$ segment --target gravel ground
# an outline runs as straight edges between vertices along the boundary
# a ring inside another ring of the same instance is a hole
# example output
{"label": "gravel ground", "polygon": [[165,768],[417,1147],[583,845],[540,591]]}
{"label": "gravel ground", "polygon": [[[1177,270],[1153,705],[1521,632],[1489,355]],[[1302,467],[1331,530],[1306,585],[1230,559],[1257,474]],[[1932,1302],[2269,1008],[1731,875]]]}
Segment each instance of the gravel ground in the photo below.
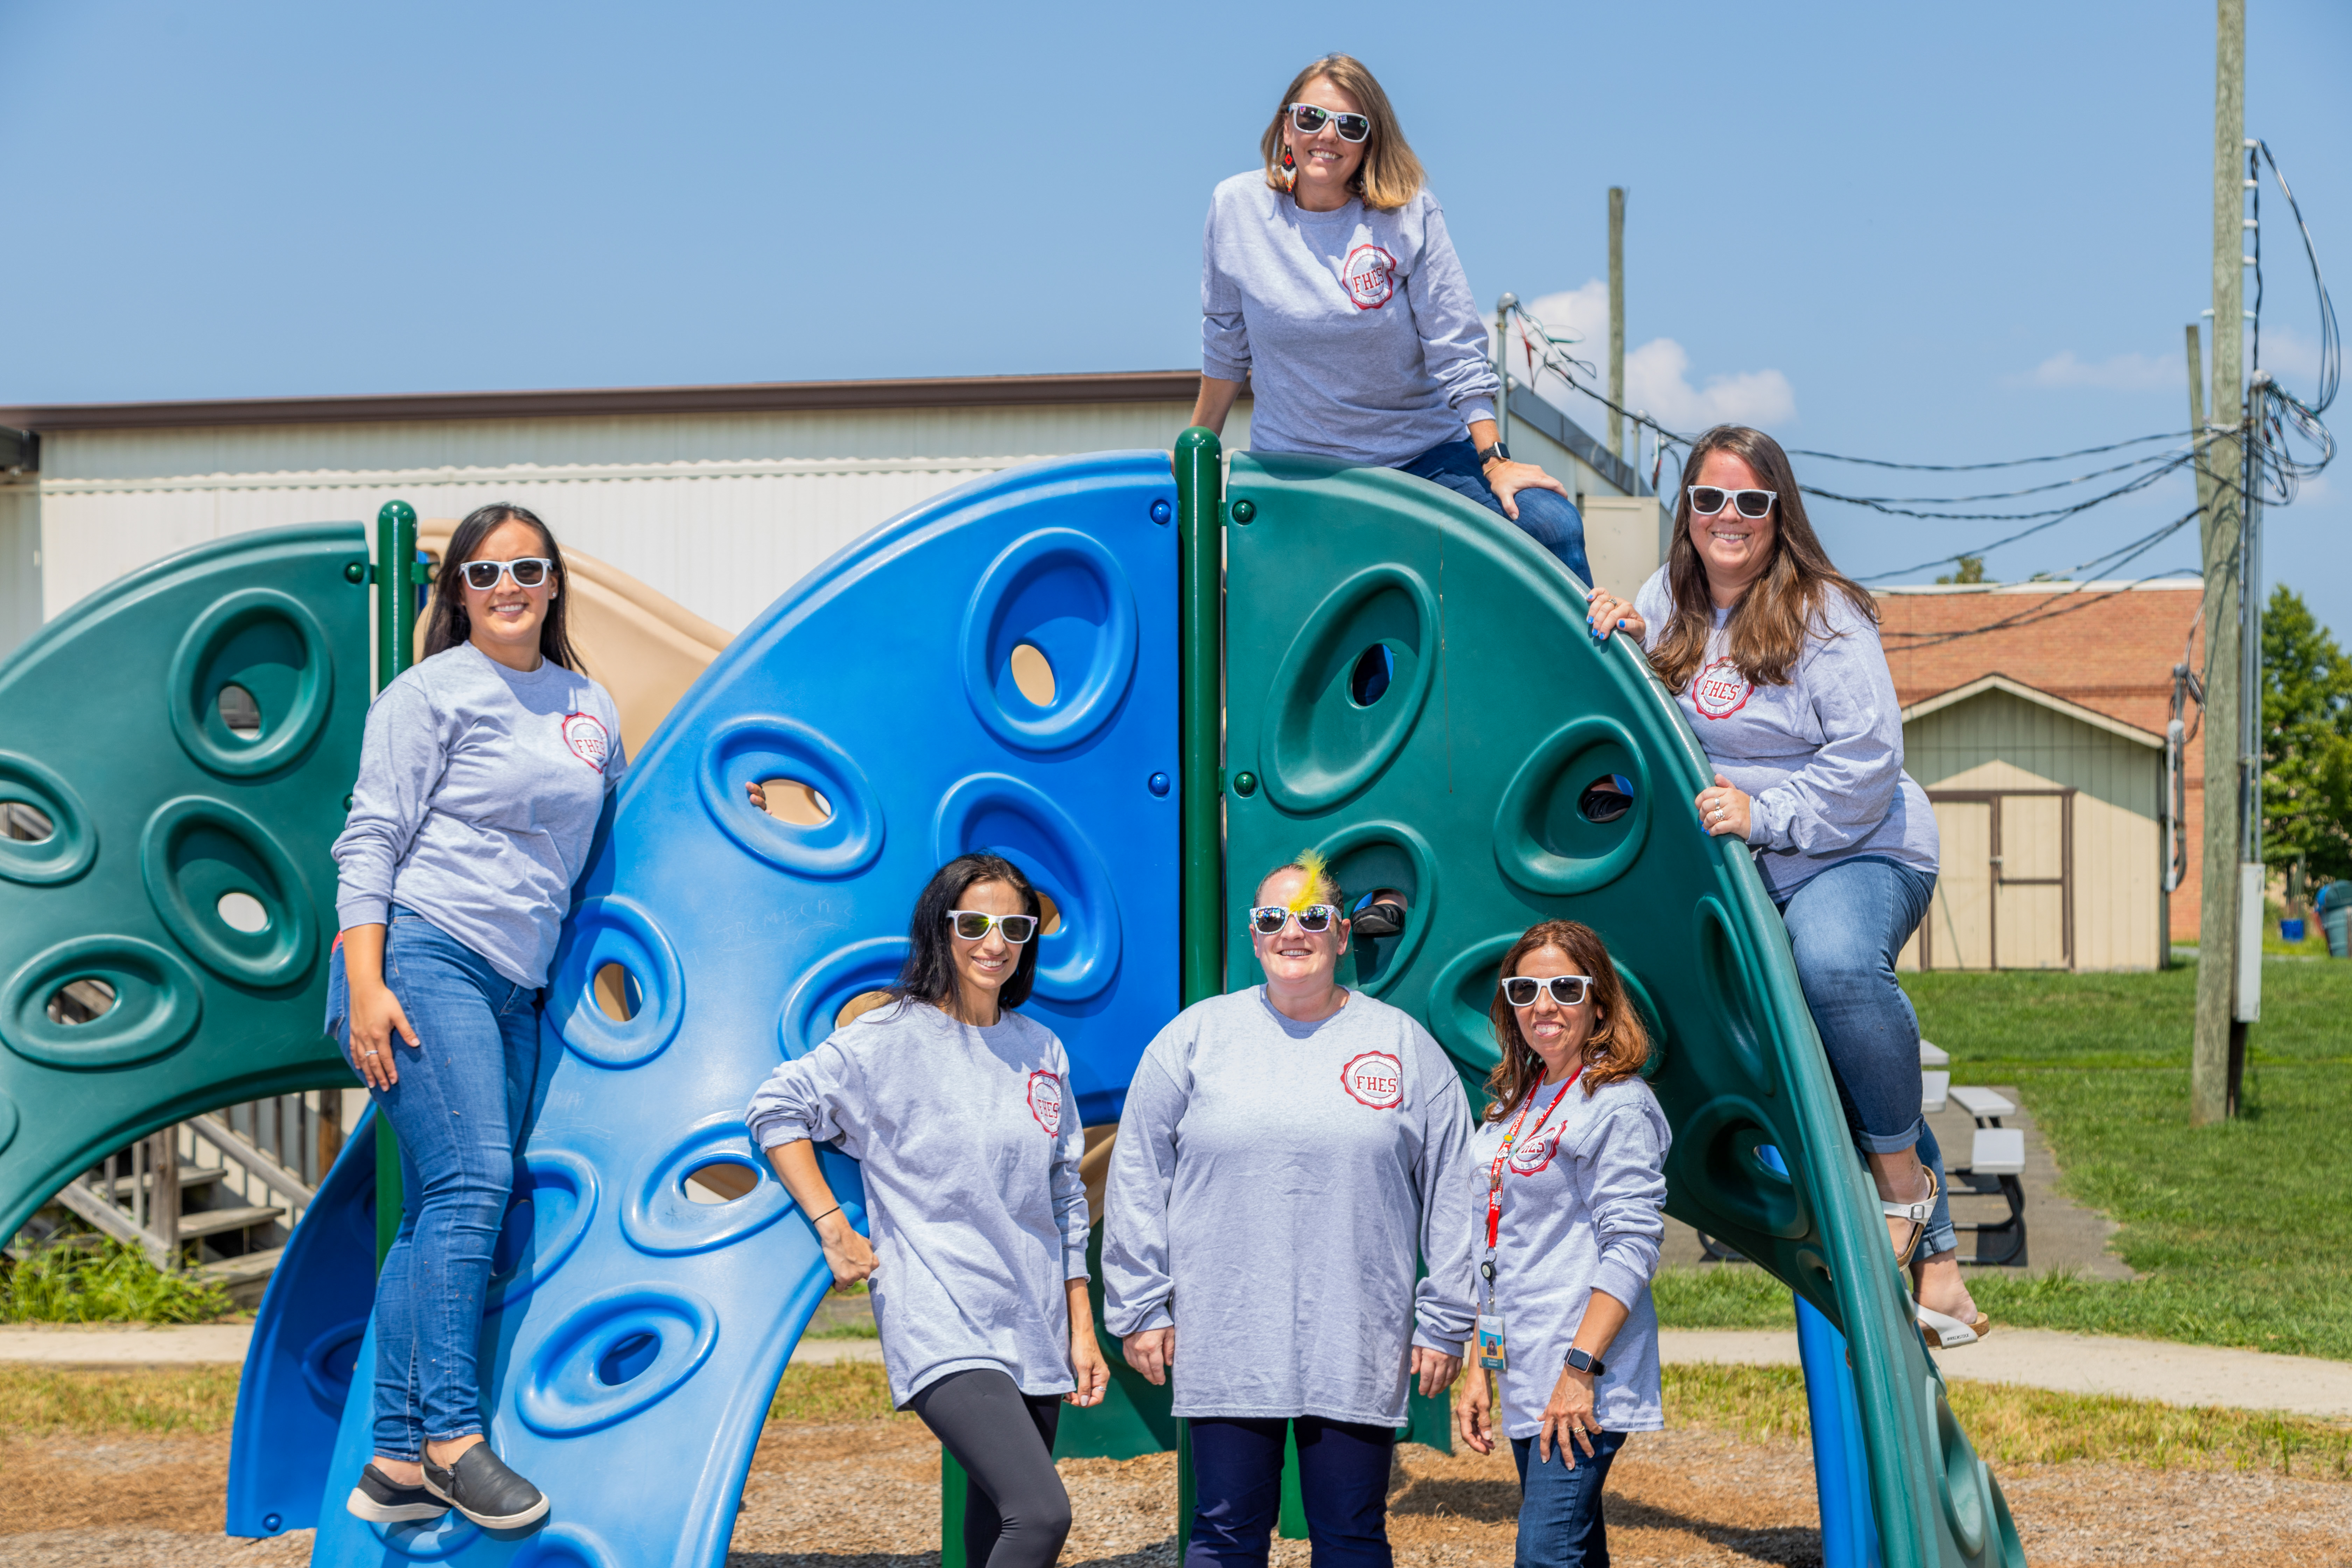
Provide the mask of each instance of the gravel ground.
{"label": "gravel ground", "polygon": [[[2161,1471],[2114,1463],[2023,1468],[2001,1477],[2035,1568],[2123,1564],[2294,1568],[2352,1565],[2352,1484],[2287,1478],[2267,1471]],[[157,1564],[175,1568],[274,1568],[308,1562],[309,1531],[257,1542],[219,1534],[227,1441],[215,1437],[0,1440],[0,1564],[37,1568]],[[832,1425],[772,1424],[754,1460],[728,1568],[933,1568],[937,1561],[938,1449],[917,1422],[906,1418]],[[1608,1508],[1612,1558],[1629,1568],[1806,1568],[1821,1561],[1808,1447],[1801,1442],[1757,1443],[1710,1432],[1676,1431],[1635,1437],[1612,1470]],[[1484,1458],[1402,1447],[1391,1491],[1391,1531],[1400,1568],[1510,1568],[1517,1495],[1507,1451]],[[1127,1462],[1075,1460],[1063,1463],[1077,1523],[1062,1560],[1076,1568],[1173,1568],[1174,1457],[1163,1454]],[[1276,1542],[1272,1568],[1307,1568],[1307,1542]]]}

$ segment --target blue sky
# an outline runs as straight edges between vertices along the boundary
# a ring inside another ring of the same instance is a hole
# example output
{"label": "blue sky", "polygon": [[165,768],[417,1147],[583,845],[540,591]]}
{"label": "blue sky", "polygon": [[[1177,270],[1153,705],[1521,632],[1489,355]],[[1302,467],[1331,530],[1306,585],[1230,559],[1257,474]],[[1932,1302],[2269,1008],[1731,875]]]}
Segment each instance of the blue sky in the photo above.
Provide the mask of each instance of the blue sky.
{"label": "blue sky", "polygon": [[[1605,187],[1629,186],[1629,336],[1660,410],[1758,416],[1792,447],[1951,463],[2043,453],[2187,426],[2180,331],[2209,302],[2212,5],[1739,5],[1198,6],[38,4],[0,0],[0,140],[12,177],[0,403],[1181,367],[1196,362],[1198,234],[1211,185],[1254,162],[1255,135],[1292,69],[1320,51],[1347,48],[1381,75],[1432,176],[1480,299],[1569,295],[1605,273]],[[2322,0],[2251,0],[2247,125],[2274,145],[2340,284],[2352,274],[2352,7]],[[2267,563],[2342,635],[2352,634],[2352,574],[2343,565],[2352,477],[2332,472],[2269,520]],[[2065,571],[2189,506],[2184,479],[1994,555],[1996,577]],[[2005,531],[1997,525],[1906,523],[1830,505],[1815,515],[1842,565],[1870,574]],[[2265,194],[2268,355],[2307,390],[2315,314],[2299,247],[2274,189]],[[2131,573],[2195,562],[2186,532]],[[1809,464],[1803,477],[1833,489],[1867,472]]]}

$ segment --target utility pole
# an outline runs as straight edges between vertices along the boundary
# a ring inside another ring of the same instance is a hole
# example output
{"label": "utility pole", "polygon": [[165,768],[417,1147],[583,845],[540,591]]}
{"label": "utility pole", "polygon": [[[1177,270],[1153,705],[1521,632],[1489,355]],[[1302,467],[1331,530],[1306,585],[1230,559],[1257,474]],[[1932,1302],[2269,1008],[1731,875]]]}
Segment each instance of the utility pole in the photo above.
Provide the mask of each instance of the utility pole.
{"label": "utility pole", "polygon": [[[1610,330],[1609,353],[1609,385],[1612,404],[1622,405],[1626,395],[1624,381],[1625,315],[1622,247],[1626,191],[1622,186],[1609,188],[1609,226],[1608,247]],[[1609,409],[1609,435],[1611,452],[1622,459],[1624,455],[1622,417],[1616,406]]]}
{"label": "utility pole", "polygon": [[2201,542],[2205,643],[2204,778],[2199,958],[2191,1069],[2191,1126],[2211,1125],[2235,1113],[2231,1060],[2242,1053],[2243,1026],[2235,1020],[2235,983],[2238,968],[2242,789],[2241,719],[2242,510],[2238,487],[2242,466],[2242,289],[2243,0],[2217,0],[2212,282],[2211,427],[2220,434],[2202,450],[2200,481],[2204,495]]}

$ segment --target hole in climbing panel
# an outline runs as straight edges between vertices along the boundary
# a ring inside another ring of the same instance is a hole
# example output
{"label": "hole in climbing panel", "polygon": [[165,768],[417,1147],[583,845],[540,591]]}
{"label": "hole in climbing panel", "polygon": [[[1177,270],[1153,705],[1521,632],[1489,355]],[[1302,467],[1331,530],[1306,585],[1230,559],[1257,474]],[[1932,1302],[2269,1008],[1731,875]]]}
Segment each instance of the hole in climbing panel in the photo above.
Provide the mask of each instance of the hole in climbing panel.
{"label": "hole in climbing panel", "polygon": [[1056,933],[1062,927],[1062,917],[1058,906],[1050,895],[1042,889],[1036,889],[1036,894],[1040,907],[1040,934],[1050,935]]}
{"label": "hole in climbing panel", "polygon": [[881,988],[859,993],[841,1006],[835,1019],[835,1027],[844,1027],[866,1014],[890,1002],[891,998],[889,992]]}
{"label": "hole in climbing panel", "polygon": [[261,710],[253,693],[242,685],[232,682],[222,686],[216,700],[216,708],[224,725],[239,741],[250,742],[259,739],[262,728]]}
{"label": "hole in climbing panel", "polygon": [[614,1021],[625,1023],[633,1019],[643,1006],[643,991],[635,976],[621,963],[608,963],[597,971],[593,984],[598,1008]]}
{"label": "hole in climbing panel", "polygon": [[1370,707],[1377,703],[1392,683],[1395,671],[1395,654],[1386,644],[1376,644],[1363,650],[1351,668],[1349,683],[1349,697],[1358,707]]}
{"label": "hole in climbing panel", "polygon": [[100,1017],[112,1009],[117,1000],[117,993],[112,984],[99,978],[81,978],[68,982],[52,994],[46,1005],[47,1016],[54,1024],[68,1025],[86,1023]]}
{"label": "hole in climbing panel", "polygon": [[221,921],[236,931],[251,934],[266,930],[270,922],[266,907],[248,891],[232,890],[222,894],[216,902],[215,910]]}
{"label": "hole in climbing panel", "polygon": [[730,1160],[719,1160],[702,1165],[688,1172],[683,1178],[683,1190],[688,1200],[696,1204],[712,1206],[726,1205],[748,1196],[758,1187],[759,1173],[741,1163]]}
{"label": "hole in climbing panel", "polygon": [[1584,788],[1579,797],[1578,809],[1586,820],[1596,825],[1611,824],[1624,816],[1633,808],[1634,786],[1632,780],[1622,773],[1612,773],[1594,780]]}
{"label": "hole in climbing panel", "polygon": [[20,842],[32,843],[45,842],[55,834],[55,824],[47,815],[31,804],[16,800],[0,801],[0,837]]}
{"label": "hole in climbing panel", "polygon": [[1057,688],[1053,666],[1044,652],[1034,644],[1024,642],[1013,647],[1009,657],[1010,670],[1016,688],[1024,698],[1040,707],[1050,707],[1055,700]]}
{"label": "hole in climbing panel", "polygon": [[793,826],[814,826],[830,820],[834,809],[824,795],[810,784],[795,779],[780,777],[759,782],[770,816]]}
{"label": "hole in climbing panel", "polygon": [[1295,634],[1273,677],[1258,742],[1262,775],[1271,802],[1294,814],[1312,814],[1340,803],[1364,786],[1402,749],[1422,711],[1434,668],[1435,595],[1422,578],[1403,567],[1369,566],[1329,592]]}
{"label": "hole in climbing panel", "polygon": [[655,1362],[660,1348],[660,1338],[652,1331],[639,1331],[623,1337],[599,1358],[595,1368],[597,1380],[607,1386],[614,1386],[627,1383],[643,1373]]}

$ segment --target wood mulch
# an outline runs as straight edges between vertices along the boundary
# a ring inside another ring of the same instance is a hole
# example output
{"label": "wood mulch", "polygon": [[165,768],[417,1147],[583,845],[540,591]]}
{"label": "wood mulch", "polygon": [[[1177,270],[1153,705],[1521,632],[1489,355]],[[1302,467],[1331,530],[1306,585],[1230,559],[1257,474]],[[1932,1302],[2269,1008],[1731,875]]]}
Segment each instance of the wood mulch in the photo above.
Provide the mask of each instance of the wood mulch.
{"label": "wood mulch", "polygon": [[[2352,1563],[2352,1484],[2236,1470],[2166,1470],[2102,1463],[2019,1468],[2001,1478],[2035,1567],[2124,1564],[2293,1568]],[[217,1436],[0,1438],[0,1563],[35,1568],[158,1564],[176,1568],[257,1568],[308,1562],[310,1531],[254,1542],[220,1535],[227,1439]],[[905,1418],[835,1424],[772,1423],[754,1460],[728,1568],[929,1568],[937,1563],[938,1449],[917,1422]],[[1612,1558],[1628,1568],[1805,1568],[1821,1559],[1808,1446],[1685,1430],[1640,1436],[1628,1444],[1611,1476],[1608,1512]],[[1518,1494],[1507,1451],[1486,1457],[1401,1448],[1391,1498],[1391,1531],[1400,1568],[1509,1568]],[[1130,1461],[1065,1460],[1076,1524],[1062,1562],[1088,1568],[1173,1568],[1174,1457],[1161,1454]],[[1307,1568],[1307,1542],[1277,1542],[1273,1568]]]}

